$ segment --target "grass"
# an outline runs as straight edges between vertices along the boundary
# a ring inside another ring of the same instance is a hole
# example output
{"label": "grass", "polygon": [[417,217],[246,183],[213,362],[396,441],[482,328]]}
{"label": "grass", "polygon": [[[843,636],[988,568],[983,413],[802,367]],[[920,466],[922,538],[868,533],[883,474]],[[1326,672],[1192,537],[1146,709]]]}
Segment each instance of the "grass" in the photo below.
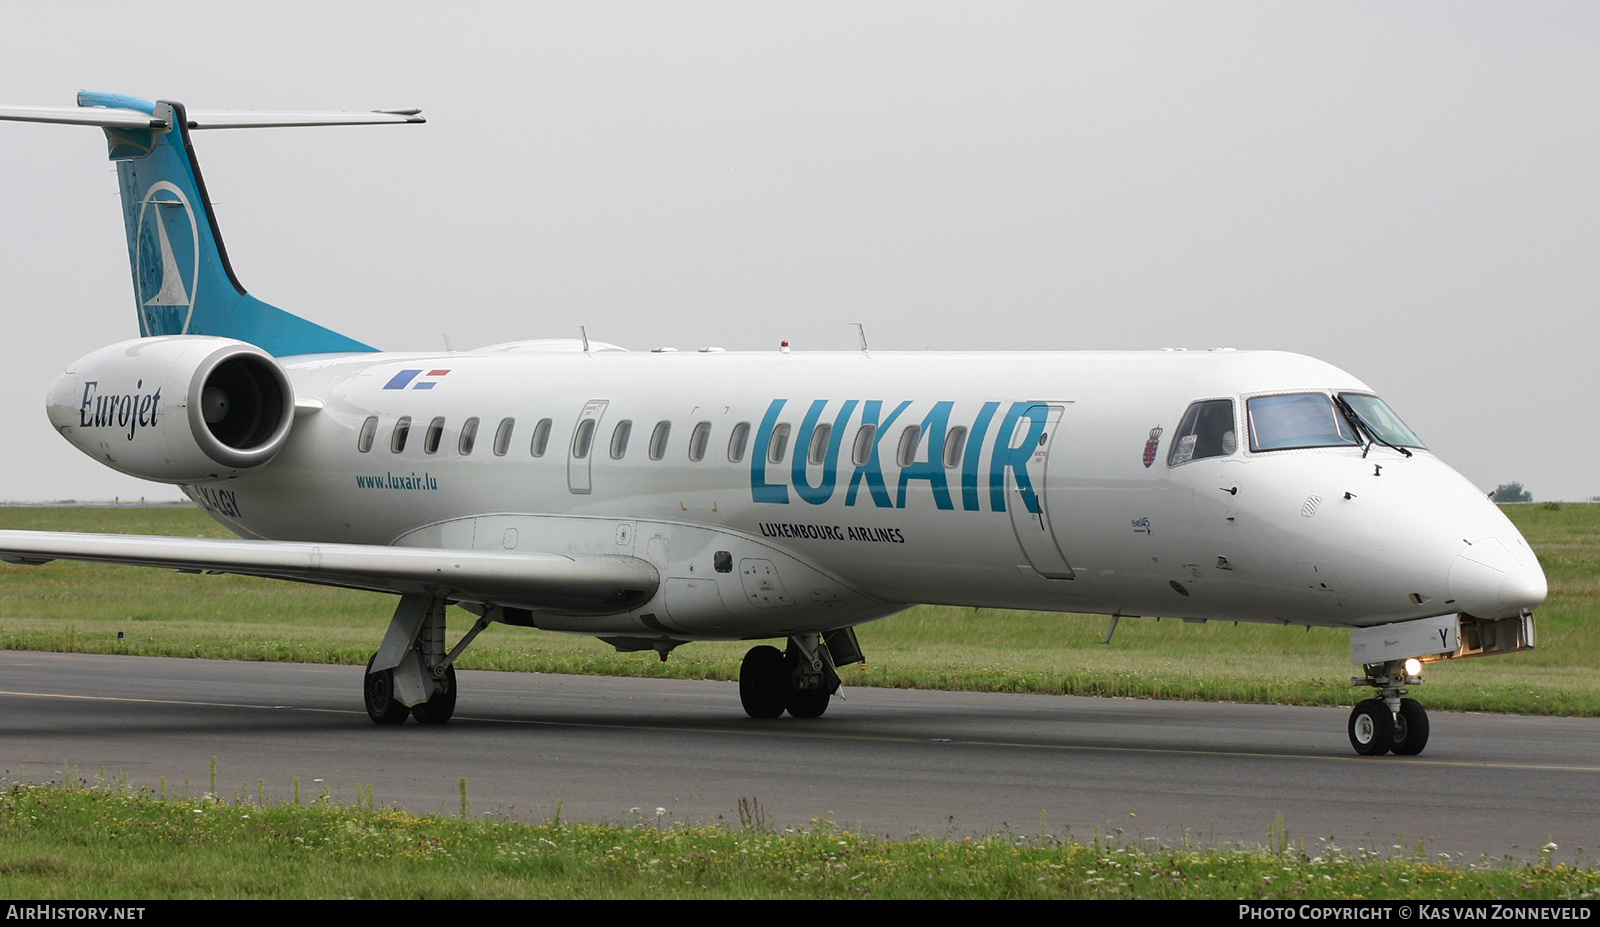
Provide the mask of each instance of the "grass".
{"label": "grass", "polygon": [[[1243,701],[1279,704],[1347,705],[1365,693],[1349,687],[1348,635],[1340,631],[1212,622],[1204,625],[1146,619],[1123,620],[1111,645],[1101,645],[1109,620],[1101,616],[920,606],[858,629],[868,664],[843,673],[847,685]],[[393,607],[393,597],[233,576],[209,576],[58,561],[41,567],[0,567],[0,648],[364,665],[383,634]],[[1539,553],[1552,595],[1539,613],[1539,648],[1529,653],[1430,666],[1422,694],[1430,708],[1600,717],[1600,601],[1600,505],[1507,505],[1506,511]],[[458,664],[472,669],[734,680],[747,643],[698,643],[680,648],[663,664],[654,653],[621,654],[593,639],[495,625],[479,637]],[[0,508],[4,527],[222,537],[226,533],[196,508]],[[466,616],[452,609],[457,629]]]}
{"label": "grass", "polygon": [[1268,828],[1263,845],[1206,849],[1125,843],[1119,834],[1078,840],[1041,822],[1033,835],[1012,832],[958,840],[939,835],[891,841],[820,818],[801,828],[774,829],[755,799],[740,800],[736,819],[678,823],[660,811],[636,810],[632,821],[591,824],[550,820],[535,824],[471,815],[464,780],[461,816],[417,816],[377,805],[367,789],[353,806],[335,803],[326,792],[307,803],[252,801],[248,784],[233,796],[171,797],[160,788],[101,778],[91,785],[70,769],[48,785],[13,784],[0,792],[0,897],[64,902],[78,899],[503,898],[890,898],[1341,900],[1380,899],[1592,899],[1600,889],[1600,872],[1589,866],[1554,863],[1550,846],[1533,862],[1452,859],[1417,847],[1343,848],[1328,844],[1311,848],[1290,838],[1280,819]]}

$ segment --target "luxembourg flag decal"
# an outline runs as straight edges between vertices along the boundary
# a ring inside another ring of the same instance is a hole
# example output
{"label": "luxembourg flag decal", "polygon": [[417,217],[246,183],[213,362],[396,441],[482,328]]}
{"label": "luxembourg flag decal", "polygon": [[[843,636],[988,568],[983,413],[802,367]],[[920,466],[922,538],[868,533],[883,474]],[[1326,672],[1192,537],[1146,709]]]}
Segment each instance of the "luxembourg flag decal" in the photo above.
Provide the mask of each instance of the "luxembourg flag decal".
{"label": "luxembourg flag decal", "polygon": [[450,369],[437,369],[425,371],[418,369],[406,369],[398,372],[382,389],[387,390],[401,390],[409,388],[416,390],[425,390],[434,388],[437,384],[439,379],[450,373]]}

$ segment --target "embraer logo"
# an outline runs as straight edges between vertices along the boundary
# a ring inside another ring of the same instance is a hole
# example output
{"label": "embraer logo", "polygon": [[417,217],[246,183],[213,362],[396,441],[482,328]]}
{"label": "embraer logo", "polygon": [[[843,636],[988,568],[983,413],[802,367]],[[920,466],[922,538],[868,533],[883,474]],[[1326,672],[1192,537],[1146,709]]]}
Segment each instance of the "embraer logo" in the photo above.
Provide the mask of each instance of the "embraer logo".
{"label": "embraer logo", "polygon": [[193,208],[179,187],[167,181],[158,181],[149,187],[140,203],[134,258],[134,265],[140,323],[145,336],[186,333],[193,313],[200,250],[197,224]]}

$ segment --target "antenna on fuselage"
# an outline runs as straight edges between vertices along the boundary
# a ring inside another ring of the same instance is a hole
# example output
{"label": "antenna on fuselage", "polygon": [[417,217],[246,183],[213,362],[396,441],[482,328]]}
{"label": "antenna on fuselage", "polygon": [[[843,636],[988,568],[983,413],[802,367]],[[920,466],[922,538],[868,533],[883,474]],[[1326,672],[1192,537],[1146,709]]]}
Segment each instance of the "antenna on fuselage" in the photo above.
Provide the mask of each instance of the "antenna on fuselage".
{"label": "antenna on fuselage", "polygon": [[582,349],[585,354],[590,353],[590,346],[586,331],[586,327],[582,325],[579,325],[582,342]]}
{"label": "antenna on fuselage", "polygon": [[869,352],[868,343],[864,331],[864,324],[857,322],[852,322],[847,324],[855,326],[858,330],[858,334],[862,353],[869,356]]}

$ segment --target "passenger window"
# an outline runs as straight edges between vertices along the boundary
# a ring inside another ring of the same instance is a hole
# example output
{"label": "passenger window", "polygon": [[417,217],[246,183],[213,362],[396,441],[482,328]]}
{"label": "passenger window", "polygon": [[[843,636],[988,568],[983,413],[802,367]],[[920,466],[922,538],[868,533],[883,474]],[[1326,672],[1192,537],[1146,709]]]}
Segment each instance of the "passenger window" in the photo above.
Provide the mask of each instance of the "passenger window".
{"label": "passenger window", "polygon": [[750,427],[750,422],[741,422],[735,425],[730,436],[728,447],[728,461],[736,463],[741,462],[745,455]]}
{"label": "passenger window", "polygon": [[614,430],[610,446],[610,455],[612,459],[621,459],[625,456],[631,431],[631,420],[623,420],[617,424]]}
{"label": "passenger window", "polygon": [[703,421],[696,424],[692,432],[689,442],[688,455],[691,461],[697,462],[703,460],[711,431],[711,422]]}
{"label": "passenger window", "polygon": [[391,439],[391,451],[397,454],[404,451],[412,418],[403,415],[395,424]]}
{"label": "passenger window", "polygon": [[919,425],[911,425],[904,430],[898,447],[897,462],[902,468],[911,466],[914,462],[916,451],[920,441],[921,429]]}
{"label": "passenger window", "polygon": [[514,426],[514,418],[505,418],[500,423],[497,429],[494,441],[493,451],[496,456],[505,456],[508,452]]}
{"label": "passenger window", "polygon": [[572,449],[572,457],[582,459],[587,457],[591,449],[595,427],[595,420],[591,418],[582,421],[574,434]]}
{"label": "passenger window", "polygon": [[534,457],[543,457],[546,451],[552,424],[552,419],[546,418],[540,420],[535,426],[530,444],[530,454]]}
{"label": "passenger window", "polygon": [[780,463],[784,459],[787,449],[787,445],[790,435],[791,426],[786,423],[775,426],[769,445],[769,462],[774,463]]}
{"label": "passenger window", "polygon": [[1232,399],[1194,402],[1186,411],[1170,444],[1168,466],[1176,466],[1193,460],[1232,455],[1237,449]]}
{"label": "passenger window", "polygon": [[370,416],[364,422],[360,430],[358,440],[358,452],[363,453],[368,453],[372,447],[378,422],[378,416]]}
{"label": "passenger window", "polygon": [[948,431],[945,438],[943,461],[944,468],[953,469],[961,464],[968,429],[964,426],[958,426]]}
{"label": "passenger window", "polygon": [[832,424],[824,423],[816,426],[813,431],[807,458],[810,465],[820,465],[824,463],[831,433]]}
{"label": "passenger window", "polygon": [[480,420],[476,417],[472,417],[464,421],[458,443],[458,451],[460,455],[467,456],[471,454],[474,448],[476,433]]}
{"label": "passenger window", "polygon": [[856,436],[852,450],[852,461],[856,467],[865,466],[873,451],[876,425],[866,424],[860,427]]}
{"label": "passenger window", "polygon": [[424,449],[425,454],[433,454],[437,452],[441,439],[445,421],[444,417],[435,417],[431,421],[425,434]]}
{"label": "passenger window", "polygon": [[661,460],[665,455],[667,443],[670,433],[670,421],[661,421],[655,426],[650,440],[649,451],[650,460]]}

